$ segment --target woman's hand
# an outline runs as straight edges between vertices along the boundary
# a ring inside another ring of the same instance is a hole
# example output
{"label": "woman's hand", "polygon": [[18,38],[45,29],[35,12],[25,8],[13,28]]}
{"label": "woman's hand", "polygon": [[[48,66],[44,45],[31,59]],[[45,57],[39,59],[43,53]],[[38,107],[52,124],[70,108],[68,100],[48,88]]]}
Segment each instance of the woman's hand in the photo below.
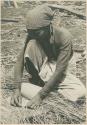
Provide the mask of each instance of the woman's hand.
{"label": "woman's hand", "polygon": [[13,106],[16,106],[21,107],[22,105],[22,98],[20,89],[16,89],[11,98],[10,104]]}
{"label": "woman's hand", "polygon": [[26,107],[29,108],[34,109],[38,107],[39,107],[42,102],[42,100],[39,94],[38,94],[30,100],[27,104]]}

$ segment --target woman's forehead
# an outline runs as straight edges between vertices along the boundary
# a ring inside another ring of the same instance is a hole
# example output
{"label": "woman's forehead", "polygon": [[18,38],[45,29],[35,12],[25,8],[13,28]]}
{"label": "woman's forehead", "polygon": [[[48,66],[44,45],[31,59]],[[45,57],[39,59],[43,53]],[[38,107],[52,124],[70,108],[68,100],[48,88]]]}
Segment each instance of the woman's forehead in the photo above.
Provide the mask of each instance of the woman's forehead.
{"label": "woman's forehead", "polygon": [[32,32],[36,32],[42,30],[40,29],[30,29],[27,31]]}
{"label": "woman's forehead", "polygon": [[47,27],[41,27],[37,29],[28,29],[28,32],[36,32],[41,30],[45,30],[49,28],[49,26],[45,26]]}
{"label": "woman's forehead", "polygon": [[39,28],[37,29],[28,29],[29,32],[34,32],[46,29],[44,28]]}

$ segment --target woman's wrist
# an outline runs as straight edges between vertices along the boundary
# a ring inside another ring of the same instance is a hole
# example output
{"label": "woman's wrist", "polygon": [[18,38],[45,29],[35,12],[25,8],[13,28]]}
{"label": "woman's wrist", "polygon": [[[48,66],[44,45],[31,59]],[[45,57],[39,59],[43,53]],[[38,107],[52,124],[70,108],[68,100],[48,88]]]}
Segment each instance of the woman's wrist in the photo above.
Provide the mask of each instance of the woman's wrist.
{"label": "woman's wrist", "polygon": [[15,81],[14,84],[16,88],[17,89],[21,90],[21,81]]}
{"label": "woman's wrist", "polygon": [[43,100],[43,99],[49,94],[43,91],[41,89],[39,93],[38,93],[41,99]]}

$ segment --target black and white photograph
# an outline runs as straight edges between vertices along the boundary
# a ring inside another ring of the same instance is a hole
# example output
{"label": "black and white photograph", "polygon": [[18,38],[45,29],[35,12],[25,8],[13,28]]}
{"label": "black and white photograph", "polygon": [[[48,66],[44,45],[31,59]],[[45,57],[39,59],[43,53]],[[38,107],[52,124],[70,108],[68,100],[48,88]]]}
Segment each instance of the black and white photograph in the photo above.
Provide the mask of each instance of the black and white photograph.
{"label": "black and white photograph", "polygon": [[0,124],[86,124],[86,0],[40,0],[0,0],[1,6],[1,46],[0,56],[1,62],[1,71],[0,69],[1,77],[1,86],[0,91],[1,96],[0,98],[1,102],[0,111],[1,111]]}

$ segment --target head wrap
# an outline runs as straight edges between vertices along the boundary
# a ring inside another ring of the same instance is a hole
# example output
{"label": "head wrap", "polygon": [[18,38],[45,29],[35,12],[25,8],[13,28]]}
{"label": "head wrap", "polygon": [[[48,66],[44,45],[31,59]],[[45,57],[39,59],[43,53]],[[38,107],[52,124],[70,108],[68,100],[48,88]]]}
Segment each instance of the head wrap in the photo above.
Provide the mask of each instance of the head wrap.
{"label": "head wrap", "polygon": [[52,19],[53,19],[53,15],[54,13],[50,7],[46,4],[42,5],[39,5],[33,9],[28,12],[26,18],[26,28],[29,29],[36,29],[47,26],[50,24]]}

